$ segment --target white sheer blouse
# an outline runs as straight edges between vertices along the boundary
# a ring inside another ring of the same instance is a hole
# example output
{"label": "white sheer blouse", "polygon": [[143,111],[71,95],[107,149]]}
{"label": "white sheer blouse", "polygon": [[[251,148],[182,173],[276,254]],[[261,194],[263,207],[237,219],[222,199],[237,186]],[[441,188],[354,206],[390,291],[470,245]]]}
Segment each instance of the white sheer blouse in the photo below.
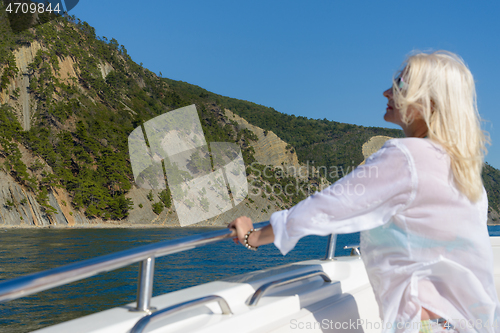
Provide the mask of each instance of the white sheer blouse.
{"label": "white sheer blouse", "polygon": [[471,202],[454,186],[449,157],[442,147],[427,139],[406,138],[388,140],[380,150],[368,158],[365,164],[358,167],[348,175],[321,192],[316,193],[290,209],[274,213],[270,220],[275,236],[274,243],[284,255],[292,249],[301,237],[308,235],[328,235],[332,233],[349,233],[361,231],[361,247],[362,255],[380,310],[381,319],[386,323],[384,332],[417,332],[418,330],[397,329],[397,323],[408,323],[406,327],[415,327],[420,320],[422,307],[428,309],[444,318],[458,320],[455,326],[462,328],[464,320],[480,323],[472,329],[460,329],[460,332],[500,332],[500,314],[500,306],[494,285],[492,252],[487,229],[487,197],[484,189],[482,199],[475,203]]}

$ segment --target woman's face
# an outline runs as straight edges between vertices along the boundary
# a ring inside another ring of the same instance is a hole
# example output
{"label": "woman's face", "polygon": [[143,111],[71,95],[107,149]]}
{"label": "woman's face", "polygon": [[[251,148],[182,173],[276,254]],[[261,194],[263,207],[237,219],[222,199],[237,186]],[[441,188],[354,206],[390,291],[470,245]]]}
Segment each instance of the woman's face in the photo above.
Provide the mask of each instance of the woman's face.
{"label": "woman's face", "polygon": [[403,125],[402,117],[400,111],[396,108],[393,97],[393,87],[390,88],[383,92],[383,96],[387,98],[388,100],[386,111],[384,118],[385,121],[390,122],[396,124],[400,126],[404,126]]}
{"label": "woman's face", "polygon": [[394,100],[393,91],[393,87],[392,87],[383,92],[383,96],[387,98],[388,100],[386,111],[384,116],[384,120],[401,126],[407,138],[408,137],[425,137],[428,131],[427,126],[421,114],[415,109],[411,106],[407,109],[408,115],[410,122],[409,124],[404,123],[402,119],[402,115],[400,111],[396,106]]}

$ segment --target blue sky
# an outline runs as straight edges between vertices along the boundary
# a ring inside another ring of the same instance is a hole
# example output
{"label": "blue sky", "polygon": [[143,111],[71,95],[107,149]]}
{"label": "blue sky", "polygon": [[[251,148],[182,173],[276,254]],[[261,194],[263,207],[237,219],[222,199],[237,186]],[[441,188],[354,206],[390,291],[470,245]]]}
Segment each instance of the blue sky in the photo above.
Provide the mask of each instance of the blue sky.
{"label": "blue sky", "polygon": [[495,129],[500,123],[498,92],[500,85],[500,47],[498,15],[500,11],[500,1],[480,2],[456,0],[380,1],[325,1],[224,1],[154,0],[141,2],[126,0],[81,0],[71,13],[96,28],[97,35],[116,39],[125,46],[132,59],[154,72],[169,78],[195,84],[215,93],[272,107],[284,113],[368,126],[397,127],[382,120],[387,101],[381,93],[390,86],[392,74],[398,69],[408,53],[414,50],[449,50],[462,56],[475,77],[480,113],[485,120],[484,129],[490,133],[493,142],[485,161],[500,169],[500,131]]}

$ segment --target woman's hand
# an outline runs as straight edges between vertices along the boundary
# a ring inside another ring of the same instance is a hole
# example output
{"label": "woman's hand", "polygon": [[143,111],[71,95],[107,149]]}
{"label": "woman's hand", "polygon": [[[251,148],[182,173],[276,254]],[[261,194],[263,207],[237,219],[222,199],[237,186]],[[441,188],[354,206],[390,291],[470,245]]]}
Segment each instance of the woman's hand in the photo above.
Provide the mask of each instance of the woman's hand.
{"label": "woman's hand", "polygon": [[[249,230],[253,229],[253,224],[251,219],[245,216],[241,216],[230,223],[228,227],[236,230],[236,237],[232,240],[237,244],[238,242],[245,246],[245,236]],[[271,225],[268,225],[263,228],[259,230],[252,232],[248,238],[248,244],[253,247],[257,247],[274,242],[274,233]]]}
{"label": "woman's hand", "polygon": [[233,221],[228,225],[228,228],[231,228],[236,230],[236,236],[238,237],[233,238],[233,241],[237,244],[238,244],[238,240],[242,245],[246,244],[244,242],[245,236],[249,230],[253,229],[253,224],[251,219],[245,216],[241,216]]}

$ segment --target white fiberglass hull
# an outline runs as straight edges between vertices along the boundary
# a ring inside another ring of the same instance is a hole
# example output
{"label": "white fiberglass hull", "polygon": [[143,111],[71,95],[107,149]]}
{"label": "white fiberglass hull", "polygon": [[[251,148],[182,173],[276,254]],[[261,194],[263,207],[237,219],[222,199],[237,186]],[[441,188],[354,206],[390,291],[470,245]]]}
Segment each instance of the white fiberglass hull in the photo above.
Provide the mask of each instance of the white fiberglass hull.
{"label": "white fiberglass hull", "polygon": [[[236,332],[240,333],[275,332],[295,332],[299,331],[316,332],[380,332],[382,323],[379,317],[379,310],[362,261],[357,256],[339,257],[332,261],[315,260],[297,263],[246,274],[185,289],[152,298],[151,305],[159,310],[202,297],[212,295],[221,296],[227,303],[232,314],[222,314],[221,308],[216,301],[204,305],[194,306],[166,317],[148,325],[144,332],[158,333],[165,332],[188,332],[209,333]],[[130,312],[137,305],[133,303],[125,306],[112,309],[36,331],[40,333],[128,333],[131,329],[145,314],[140,312]],[[264,294],[256,306],[246,305],[258,288],[269,282],[289,278],[313,271],[321,271],[327,274],[332,282],[325,282],[319,275],[275,288]],[[500,237],[490,237],[494,254],[494,269],[497,292],[500,291]]]}

